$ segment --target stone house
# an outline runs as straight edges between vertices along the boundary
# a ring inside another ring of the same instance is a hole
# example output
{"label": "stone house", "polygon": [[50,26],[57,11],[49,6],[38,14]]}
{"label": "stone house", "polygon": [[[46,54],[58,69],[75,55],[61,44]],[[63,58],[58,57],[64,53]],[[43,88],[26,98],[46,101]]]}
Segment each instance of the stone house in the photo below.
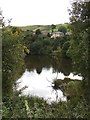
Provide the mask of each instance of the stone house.
{"label": "stone house", "polygon": [[58,37],[63,37],[64,35],[64,33],[62,32],[53,32],[51,38],[55,38],[54,39]]}

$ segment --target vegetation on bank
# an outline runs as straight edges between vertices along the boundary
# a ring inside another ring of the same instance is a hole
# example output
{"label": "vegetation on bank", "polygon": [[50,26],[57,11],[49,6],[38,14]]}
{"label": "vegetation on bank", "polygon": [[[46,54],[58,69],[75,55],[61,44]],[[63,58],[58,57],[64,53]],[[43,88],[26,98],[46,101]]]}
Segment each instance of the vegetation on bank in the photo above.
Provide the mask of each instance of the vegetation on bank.
{"label": "vegetation on bank", "polygon": [[11,97],[4,97],[3,100],[3,118],[33,118],[31,119],[40,118],[87,118],[88,114],[88,105],[87,105],[85,100],[84,99],[82,100],[77,100],[77,98],[72,99],[74,100],[69,100],[66,102],[57,102],[59,103],[54,102],[51,104],[47,104],[47,102],[42,98],[35,97],[29,96],[23,96],[17,97],[18,94],[14,93],[15,94]]}
{"label": "vegetation on bank", "polygon": [[[23,31],[23,30],[17,27],[13,27],[9,26],[4,28],[3,17],[1,21],[0,21],[3,27],[2,30],[2,76],[3,90],[2,88],[3,94],[3,107],[2,105],[3,118],[29,118],[27,117],[36,118],[89,118],[90,114],[90,73],[89,75],[90,67],[90,31],[90,2],[73,2],[72,5],[72,10],[69,11],[70,15],[71,15],[70,20],[70,24],[67,25],[70,27],[62,26],[64,25],[59,26],[59,28],[55,25],[51,25],[50,28],[48,26],[48,33],[47,35],[42,33],[43,28],[42,30],[39,25],[38,27],[40,27],[34,31],[34,32],[30,30]],[[77,91],[76,92],[75,94],[80,92],[81,88],[83,90],[83,94],[81,97],[77,95],[77,96],[72,99],[67,100],[67,102],[52,103],[51,105],[47,104],[45,100],[34,97],[24,96],[20,96],[21,91],[17,92],[16,89],[13,93],[14,84],[17,77],[21,75],[24,65],[23,63],[24,61],[25,54],[44,55],[49,55],[53,56],[56,60],[57,61],[61,57],[65,57],[65,58],[69,57],[72,61],[76,71],[80,72],[83,77],[83,79],[81,85],[76,82],[69,82],[66,86],[68,85],[68,92],[72,93],[73,96],[73,91]],[[51,37],[54,33],[55,32],[60,32],[64,34],[60,36],[53,38]],[[68,36],[67,31],[73,33],[69,35]]]}

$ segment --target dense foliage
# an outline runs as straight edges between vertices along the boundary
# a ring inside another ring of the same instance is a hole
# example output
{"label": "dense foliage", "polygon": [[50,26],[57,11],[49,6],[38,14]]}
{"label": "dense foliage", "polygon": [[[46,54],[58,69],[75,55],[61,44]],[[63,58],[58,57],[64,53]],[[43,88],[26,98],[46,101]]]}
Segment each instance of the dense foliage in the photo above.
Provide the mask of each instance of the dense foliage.
{"label": "dense foliage", "polygon": [[77,1],[79,2],[74,2],[72,5],[72,10],[70,12],[71,18],[70,16],[71,23],[72,37],[70,41],[70,46],[68,52],[69,52],[74,64],[75,68],[79,71],[83,70],[82,71],[81,73],[82,75],[83,77],[84,75],[83,83],[85,91],[85,96],[89,105],[90,108],[90,73],[89,75],[90,67],[90,2],[83,2]]}
{"label": "dense foliage", "polygon": [[12,33],[12,31],[10,29],[6,28],[2,30],[2,76],[3,82],[2,80],[3,88],[3,96],[6,93],[11,93],[10,90],[12,90],[12,84],[15,79],[16,81],[16,79],[21,72],[20,68],[21,69],[22,69],[23,61],[24,54],[23,51],[23,47],[21,43],[22,37],[22,35],[16,32],[17,33]]}
{"label": "dense foliage", "polygon": [[[57,37],[55,38],[51,38],[51,37],[53,33],[49,33],[48,35],[48,32],[45,36],[38,28],[35,32],[35,35],[33,32],[29,31],[29,30],[25,32],[25,36],[23,40],[24,43],[30,51],[30,54],[33,55],[49,55],[53,56],[51,55],[57,55],[55,56],[60,55],[64,57],[67,57],[66,53],[68,49],[69,45],[70,36],[66,35]],[[58,53],[60,54],[57,54]]]}
{"label": "dense foliage", "polygon": [[[87,118],[88,114],[88,109],[87,109],[88,107],[85,100],[80,100],[82,101],[75,102],[75,98],[74,101],[63,102],[53,103],[51,105],[46,103],[46,101],[42,98],[32,97],[28,97],[30,96],[26,97],[25,96],[23,97],[14,97],[10,98],[6,97],[3,105],[3,118],[33,118],[31,119],[36,118]],[[6,100],[7,102],[5,102]],[[8,104],[6,103],[8,102]]]}

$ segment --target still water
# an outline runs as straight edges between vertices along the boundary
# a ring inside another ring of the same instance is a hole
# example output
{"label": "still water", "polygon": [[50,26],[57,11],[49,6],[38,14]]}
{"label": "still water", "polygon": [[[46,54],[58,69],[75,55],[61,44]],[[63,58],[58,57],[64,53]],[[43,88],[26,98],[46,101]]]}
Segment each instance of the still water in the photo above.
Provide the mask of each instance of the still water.
{"label": "still water", "polygon": [[60,89],[58,90],[54,90],[52,86],[53,86],[53,81],[57,79],[64,80],[64,78],[68,78],[73,79],[82,80],[82,77],[78,75],[74,75],[73,73],[71,61],[68,58],[67,60],[63,59],[58,60],[50,58],[51,57],[43,56],[27,56],[25,59],[26,67],[24,73],[22,75],[16,82],[19,82],[19,85],[17,89],[18,90],[25,86],[27,86],[27,87],[24,91],[23,89],[22,95],[26,95],[42,97],[46,100],[47,100],[48,103],[50,103],[54,101],[58,102],[58,101],[62,100],[60,101],[66,101],[66,96],[64,96],[62,91]]}

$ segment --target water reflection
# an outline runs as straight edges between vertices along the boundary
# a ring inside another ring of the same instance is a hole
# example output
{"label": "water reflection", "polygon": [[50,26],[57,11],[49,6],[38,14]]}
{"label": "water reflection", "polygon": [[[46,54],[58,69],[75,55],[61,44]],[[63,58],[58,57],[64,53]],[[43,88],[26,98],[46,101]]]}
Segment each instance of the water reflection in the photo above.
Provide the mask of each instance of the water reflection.
{"label": "water reflection", "polygon": [[41,73],[43,68],[45,68],[49,69],[51,66],[53,68],[53,72],[57,72],[55,71],[60,72],[61,72],[66,76],[68,76],[72,71],[72,63],[70,59],[65,59],[61,58],[57,60],[55,59],[53,59],[47,56],[27,56],[25,59],[26,68],[28,71],[32,71],[32,70],[36,69],[36,70],[39,75]]}
{"label": "water reflection", "polygon": [[54,90],[52,86],[52,82],[53,83],[55,79],[59,79],[63,80],[67,77],[73,79],[77,79],[81,80],[83,78],[77,75],[73,75],[73,73],[71,73],[67,76],[66,76],[61,72],[54,71],[54,68],[49,66],[47,69],[47,67],[43,67],[42,70],[41,69],[38,75],[37,68],[36,69],[32,69],[31,71],[27,69],[25,71],[22,76],[17,82],[22,82],[19,85],[18,90],[25,86],[27,86],[29,87],[25,89],[22,94],[25,95],[31,95],[35,96],[42,97],[48,101],[49,103],[53,101],[66,101],[66,97],[64,96],[62,91],[60,89]]}

